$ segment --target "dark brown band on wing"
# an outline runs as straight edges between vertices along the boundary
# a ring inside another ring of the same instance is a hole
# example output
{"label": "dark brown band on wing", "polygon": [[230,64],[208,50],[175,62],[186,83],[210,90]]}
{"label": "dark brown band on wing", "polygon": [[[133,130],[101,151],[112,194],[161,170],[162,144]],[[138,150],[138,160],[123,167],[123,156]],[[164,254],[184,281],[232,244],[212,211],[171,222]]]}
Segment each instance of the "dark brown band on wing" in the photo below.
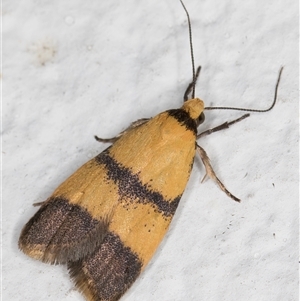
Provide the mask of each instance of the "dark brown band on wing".
{"label": "dark brown band on wing", "polygon": [[96,157],[95,158],[98,163],[104,164],[107,169],[107,176],[112,180],[118,185],[118,191],[120,198],[125,197],[142,204],[148,204],[150,203],[156,207],[158,211],[162,213],[164,216],[169,217],[173,216],[176,210],[180,200],[181,195],[172,200],[165,200],[162,194],[158,192],[152,190],[146,185],[141,182],[137,174],[133,174],[130,169],[125,167],[114,159],[109,155],[109,148]]}
{"label": "dark brown band on wing", "polygon": [[118,300],[133,283],[139,275],[142,267],[142,263],[137,254],[132,251],[129,247],[125,247],[118,235],[110,232],[105,237],[100,247],[94,254],[79,261],[68,263],[69,272],[77,287],[86,296],[88,300],[107,301]]}
{"label": "dark brown band on wing", "polygon": [[179,124],[183,126],[188,130],[192,131],[196,137],[197,133],[197,126],[195,120],[193,120],[187,112],[182,109],[171,109],[173,110],[168,110],[167,113],[178,121]]}
{"label": "dark brown band on wing", "polygon": [[67,199],[60,197],[50,198],[27,223],[22,231],[19,241],[19,247],[26,253],[36,250],[44,253],[42,261],[52,263],[65,263],[68,261],[75,261],[94,252],[94,251],[101,243],[107,231],[108,225],[108,221],[100,221],[93,218],[89,212],[77,205],[70,204]]}

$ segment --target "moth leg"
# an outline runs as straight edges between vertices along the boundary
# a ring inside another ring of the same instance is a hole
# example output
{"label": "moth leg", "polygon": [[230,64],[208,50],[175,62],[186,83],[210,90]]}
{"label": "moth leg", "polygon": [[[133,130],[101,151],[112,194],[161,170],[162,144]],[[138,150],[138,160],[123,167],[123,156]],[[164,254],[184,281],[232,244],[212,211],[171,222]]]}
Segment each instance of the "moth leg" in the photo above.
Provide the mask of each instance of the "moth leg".
{"label": "moth leg", "polygon": [[245,114],[239,118],[236,119],[230,122],[226,122],[218,126],[211,129],[209,129],[197,135],[197,139],[204,136],[208,135],[221,130],[229,128],[232,125],[250,116],[250,114]]}
{"label": "moth leg", "polygon": [[111,138],[101,138],[95,135],[94,137],[96,141],[106,143],[113,143],[118,140],[121,136],[121,133],[115,137]]}
{"label": "moth leg", "polygon": [[195,79],[196,80],[194,80],[190,83],[189,84],[184,94],[184,102],[188,100],[189,98],[189,94],[190,94],[193,87],[195,85],[201,70],[201,66],[198,66],[197,71],[196,69]]}
{"label": "moth leg", "polygon": [[112,138],[101,138],[95,135],[94,138],[95,136],[96,141],[106,143],[113,143],[117,141],[118,139],[131,130],[139,126],[140,126],[148,121],[149,121],[150,118],[141,118],[143,119],[139,119],[132,123],[131,124],[128,128],[123,131],[116,136]]}
{"label": "moth leg", "polygon": [[216,175],[211,165],[210,160],[207,154],[203,148],[197,144],[197,149],[204,165],[206,170],[206,173],[202,181],[208,176],[217,183],[221,190],[223,191],[231,198],[235,201],[240,202],[240,199],[236,197],[228,191],[224,185],[219,179]]}
{"label": "moth leg", "polygon": [[33,206],[38,207],[36,206],[41,206],[48,201],[42,201],[44,202],[39,202],[33,203]]}
{"label": "moth leg", "polygon": [[34,207],[38,207],[43,205],[47,203],[48,201],[49,203],[50,198],[49,198],[44,201],[40,202],[36,202],[32,204]]}

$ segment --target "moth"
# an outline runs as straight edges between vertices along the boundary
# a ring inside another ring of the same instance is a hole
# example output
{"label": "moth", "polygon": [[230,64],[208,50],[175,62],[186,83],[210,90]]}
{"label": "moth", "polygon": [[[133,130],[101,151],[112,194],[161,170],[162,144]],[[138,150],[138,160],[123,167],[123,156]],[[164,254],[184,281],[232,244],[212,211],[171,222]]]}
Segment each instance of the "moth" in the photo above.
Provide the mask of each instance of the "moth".
{"label": "moth", "polygon": [[[190,35],[191,52],[193,67],[193,78],[184,95],[184,102],[180,109],[171,109],[149,119],[140,119],[116,137],[109,139],[94,137],[101,142],[112,142],[112,145],[80,168],[56,189],[46,201],[37,204],[40,208],[24,227],[19,238],[19,248],[30,257],[51,264],[66,264],[78,290],[82,292],[87,300],[96,301],[107,301],[118,300],[134,282],[147,265],[167,231],[189,179],[196,153],[198,153],[206,169],[206,175],[213,179],[228,196],[237,202],[241,201],[229,192],[216,175],[205,151],[197,142],[198,138],[226,128],[235,123],[247,118],[249,114],[199,134],[197,128],[204,120],[204,110],[223,109],[225,107],[206,107],[201,99],[195,97],[195,86],[201,67],[194,68],[190,17],[182,1],[180,1],[187,15]],[[265,110],[259,110],[236,108],[229,108],[243,111],[264,112],[271,110],[275,104],[282,69],[281,67],[276,85],[274,100],[271,106]]]}

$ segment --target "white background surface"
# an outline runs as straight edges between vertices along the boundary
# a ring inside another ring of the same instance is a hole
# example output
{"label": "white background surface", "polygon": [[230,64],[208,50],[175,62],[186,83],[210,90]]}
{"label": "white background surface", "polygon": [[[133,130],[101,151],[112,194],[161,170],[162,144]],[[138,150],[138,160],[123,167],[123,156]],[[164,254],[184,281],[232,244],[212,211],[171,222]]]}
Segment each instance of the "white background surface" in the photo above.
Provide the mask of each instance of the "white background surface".
{"label": "white background surface", "polygon": [[[211,180],[199,183],[205,172],[197,157],[191,178],[169,231],[150,264],[122,300],[164,301],[191,300],[227,301],[238,300],[262,301],[279,300],[291,301],[298,300],[298,34],[298,1],[260,0],[241,1],[185,0],[192,19],[195,59],[203,67],[196,93],[208,105],[239,106],[265,109],[272,101],[277,74],[281,65],[285,66],[280,85],[277,105],[270,113],[256,114],[227,130],[202,139],[199,143],[205,148],[218,175],[230,191],[242,199],[242,204],[233,203]],[[179,2],[168,0],[88,1],[30,0],[26,1],[4,0],[3,5],[3,170],[3,211],[2,215],[3,247],[2,300],[84,300],[75,289],[64,266],[51,266],[32,260],[21,253],[17,246],[18,236],[23,226],[36,211],[32,203],[45,200],[58,185],[84,163],[107,147],[93,140],[94,134],[104,137],[114,136],[136,119],[152,116],[164,110],[181,106],[183,93],[191,77],[191,69],[186,16]],[[206,112],[204,130],[240,116],[240,112],[220,111]]]}

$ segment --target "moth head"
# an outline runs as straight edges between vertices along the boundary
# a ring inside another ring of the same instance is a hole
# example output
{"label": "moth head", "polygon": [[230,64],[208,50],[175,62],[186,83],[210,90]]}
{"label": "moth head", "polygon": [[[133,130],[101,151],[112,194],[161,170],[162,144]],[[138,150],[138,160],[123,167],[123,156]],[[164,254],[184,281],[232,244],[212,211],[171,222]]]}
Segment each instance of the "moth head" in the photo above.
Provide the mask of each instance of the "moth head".
{"label": "moth head", "polygon": [[201,99],[197,98],[193,98],[195,99],[190,99],[184,102],[183,106],[180,108],[187,112],[192,119],[195,120],[197,126],[204,122],[205,118],[205,116],[203,112],[204,110],[204,103]]}

